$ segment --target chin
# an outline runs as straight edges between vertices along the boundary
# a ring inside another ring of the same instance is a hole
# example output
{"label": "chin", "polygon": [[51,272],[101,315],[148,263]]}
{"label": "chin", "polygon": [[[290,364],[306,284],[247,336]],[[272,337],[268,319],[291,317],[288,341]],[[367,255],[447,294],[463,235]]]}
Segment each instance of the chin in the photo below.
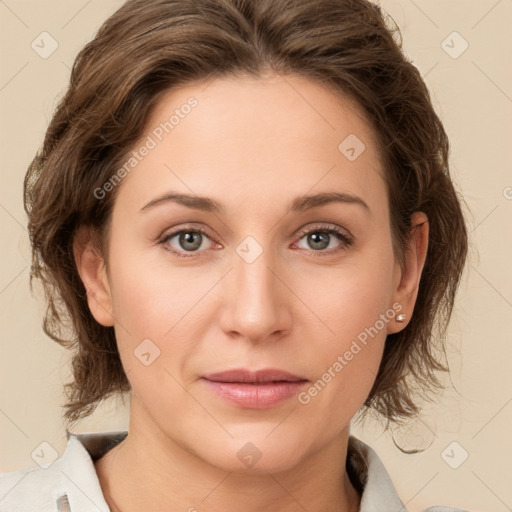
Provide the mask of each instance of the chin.
{"label": "chin", "polygon": [[233,437],[223,433],[216,436],[205,435],[202,439],[207,440],[207,446],[203,442],[194,444],[195,454],[213,466],[228,472],[251,474],[260,474],[275,473],[289,470],[297,465],[306,454],[306,442],[303,435],[298,432],[295,436],[285,428],[276,424],[270,426],[266,423],[265,427],[250,425],[241,425],[236,428],[232,427],[227,429]]}

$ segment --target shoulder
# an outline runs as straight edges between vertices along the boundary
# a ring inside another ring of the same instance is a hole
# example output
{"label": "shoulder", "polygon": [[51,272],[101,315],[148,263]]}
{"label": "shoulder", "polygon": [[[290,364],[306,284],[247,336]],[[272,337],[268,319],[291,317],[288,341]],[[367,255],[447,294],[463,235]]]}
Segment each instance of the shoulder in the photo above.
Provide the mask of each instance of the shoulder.
{"label": "shoulder", "polygon": [[71,510],[75,512],[88,511],[94,505],[93,509],[101,512],[110,512],[104,499],[96,473],[93,460],[94,455],[111,446],[113,440],[119,441],[122,437],[122,433],[111,434],[107,433],[91,435],[70,435],[65,451],[62,456],[49,465],[29,467],[16,471],[0,474],[0,486],[2,490],[0,496],[0,512],[25,512],[29,510],[40,512],[50,512]]}
{"label": "shoulder", "polygon": [[[406,506],[400,499],[389,475],[377,453],[367,444],[351,435],[349,439],[347,454],[347,470],[355,486],[360,488],[361,500],[360,512],[378,512],[383,510],[407,512]],[[435,505],[427,508],[421,512],[469,512],[468,510],[450,506]]]}

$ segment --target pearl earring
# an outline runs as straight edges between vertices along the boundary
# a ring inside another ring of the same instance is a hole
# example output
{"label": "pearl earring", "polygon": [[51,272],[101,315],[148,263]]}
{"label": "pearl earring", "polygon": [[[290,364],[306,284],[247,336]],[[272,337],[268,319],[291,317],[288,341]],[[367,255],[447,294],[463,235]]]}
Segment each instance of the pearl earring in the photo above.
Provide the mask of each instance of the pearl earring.
{"label": "pearl earring", "polygon": [[399,314],[396,318],[397,322],[404,322],[406,318],[406,315],[404,314]]}

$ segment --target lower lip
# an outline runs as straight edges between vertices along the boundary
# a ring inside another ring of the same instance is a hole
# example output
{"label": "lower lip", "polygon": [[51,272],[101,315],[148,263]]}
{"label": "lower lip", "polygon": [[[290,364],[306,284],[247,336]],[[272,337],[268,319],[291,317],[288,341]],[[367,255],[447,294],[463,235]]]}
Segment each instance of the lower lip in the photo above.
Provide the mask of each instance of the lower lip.
{"label": "lower lip", "polygon": [[298,381],[294,382],[284,381],[254,384],[244,383],[216,382],[202,379],[212,390],[223,398],[240,407],[252,409],[263,409],[276,406],[299,392],[306,385],[308,381]]}

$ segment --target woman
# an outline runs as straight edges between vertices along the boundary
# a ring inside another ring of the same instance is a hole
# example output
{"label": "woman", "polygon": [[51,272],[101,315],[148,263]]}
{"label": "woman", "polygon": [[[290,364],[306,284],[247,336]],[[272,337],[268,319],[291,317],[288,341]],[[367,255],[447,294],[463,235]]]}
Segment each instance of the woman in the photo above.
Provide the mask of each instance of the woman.
{"label": "woman", "polygon": [[[419,411],[417,389],[425,392],[439,384],[433,372],[446,369],[435,356],[433,336],[442,341],[467,253],[467,233],[459,201],[448,172],[448,140],[419,72],[404,56],[379,8],[366,0],[128,0],[76,57],[68,91],[53,116],[42,149],[30,165],[24,185],[33,255],[33,277],[41,279],[49,300],[44,332],[75,349],[66,418],[71,423],[88,415],[101,400],[117,392],[130,391],[130,424],[128,433],[70,436],[66,453],[47,469],[27,469],[1,476],[7,492],[1,510],[95,510],[121,512],[145,510],[406,511],[375,451],[349,433],[351,420],[359,410],[376,411],[390,422],[412,417]],[[62,333],[68,314],[76,334],[72,341]],[[437,506],[428,510],[461,510]]]}

